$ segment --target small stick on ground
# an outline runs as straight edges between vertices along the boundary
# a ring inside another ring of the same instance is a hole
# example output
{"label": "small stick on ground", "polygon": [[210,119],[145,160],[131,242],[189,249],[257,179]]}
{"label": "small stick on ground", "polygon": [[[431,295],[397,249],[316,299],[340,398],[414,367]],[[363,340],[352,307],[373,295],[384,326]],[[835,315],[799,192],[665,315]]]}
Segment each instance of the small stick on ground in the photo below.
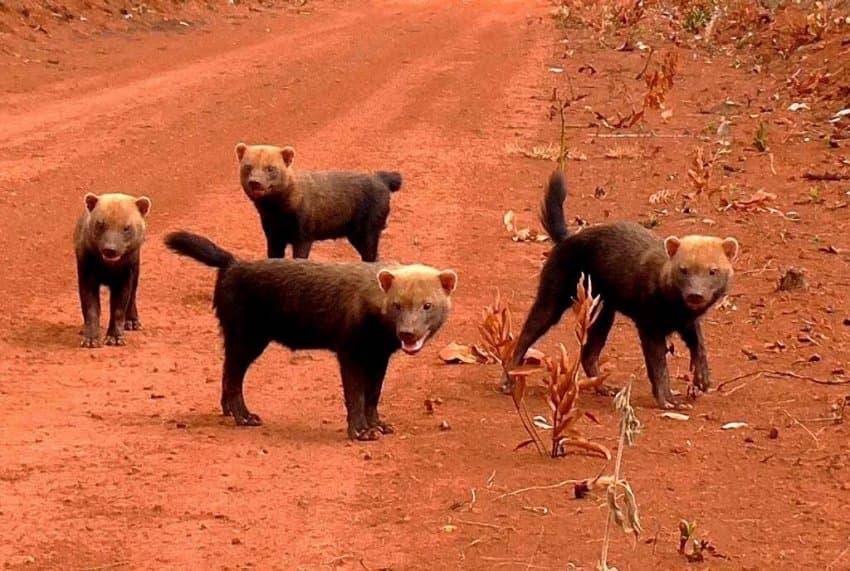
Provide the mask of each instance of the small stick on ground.
{"label": "small stick on ground", "polygon": [[516,531],[515,527],[509,526],[501,526],[484,522],[477,522],[459,519],[454,519],[455,522],[462,524],[474,526],[483,527],[491,529],[495,529],[501,531],[507,530]]}
{"label": "small stick on ground", "polygon": [[804,180],[815,181],[839,181],[850,180],[850,174],[836,173],[818,173],[806,172],[803,176]]}
{"label": "small stick on ground", "polygon": [[643,68],[635,78],[636,80],[640,80],[646,72],[652,59],[654,53],[654,49],[655,48],[651,47],[647,58],[645,64]]}
{"label": "small stick on ground", "polygon": [[[527,562],[519,560],[494,557],[486,556],[481,556],[480,559],[484,561],[487,561],[495,563],[494,567],[499,567],[507,565],[527,565]],[[526,568],[533,569],[550,569],[547,567],[536,565]]]}
{"label": "small stick on ground", "polygon": [[577,484],[586,480],[564,480],[564,481],[549,485],[537,486],[532,486],[520,489],[497,496],[495,499],[496,500],[521,494],[529,491],[542,490],[548,490]]}
{"label": "small stick on ground", "polygon": [[349,559],[353,558],[355,556],[352,554],[345,554],[335,557],[328,561],[323,564],[329,566],[333,566],[340,562],[344,562]]}
{"label": "small stick on ground", "polygon": [[526,570],[531,569],[533,566],[534,560],[540,548],[543,538],[544,530],[544,526],[541,526],[538,540],[534,550],[531,555],[526,566]]}
{"label": "small stick on ground", "polygon": [[831,571],[834,567],[834,565],[840,561],[850,550],[850,546],[848,546],[829,564],[826,568],[827,571]]}
{"label": "small stick on ground", "polygon": [[129,565],[129,561],[125,560],[99,566],[84,568],[83,567],[83,571],[102,571],[112,569]]}
{"label": "small stick on ground", "polygon": [[819,445],[819,440],[815,434],[811,432],[808,428],[786,410],[782,408],[782,412],[788,416],[791,420],[805,430],[812,438],[815,442],[818,447]]}
{"label": "small stick on ground", "polygon": [[775,377],[783,377],[809,381],[819,385],[837,386],[850,384],[850,379],[830,380],[822,379],[807,375],[803,375],[788,371],[783,371],[767,369],[761,369],[739,375],[723,382],[718,385],[716,391],[721,392],[724,387],[734,382],[757,375],[765,375]]}
{"label": "small stick on ground", "polygon": [[592,133],[587,136],[598,138],[661,138],[684,139],[691,139],[695,137],[693,135],[667,134],[643,133],[616,133],[612,134],[606,133]]}
{"label": "small stick on ground", "polygon": [[806,375],[802,375],[788,371],[766,370],[760,371],[768,376],[788,377],[796,379],[805,380],[818,384],[825,385],[843,385],[850,384],[850,379],[839,380],[833,381],[821,379]]}
{"label": "small stick on ground", "polygon": [[730,384],[750,377],[760,375],[764,373],[760,370],[742,374],[727,380],[719,384],[716,389],[717,392],[722,392],[724,387]]}

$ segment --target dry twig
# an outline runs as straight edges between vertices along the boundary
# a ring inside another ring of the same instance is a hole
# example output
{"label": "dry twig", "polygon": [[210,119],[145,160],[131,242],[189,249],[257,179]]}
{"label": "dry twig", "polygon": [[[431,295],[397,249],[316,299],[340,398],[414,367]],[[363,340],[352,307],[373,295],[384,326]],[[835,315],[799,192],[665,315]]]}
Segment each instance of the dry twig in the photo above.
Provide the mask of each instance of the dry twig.
{"label": "dry twig", "polygon": [[[607,490],[607,504],[609,508],[599,567],[602,571],[612,571],[616,569],[608,566],[608,553],[610,540],[611,522],[617,524],[624,532],[633,533],[637,541],[641,532],[641,527],[636,499],[631,487],[627,481],[620,478],[623,451],[626,445],[633,446],[641,430],[641,426],[630,404],[630,395],[632,384],[631,380],[616,396],[614,400],[615,409],[621,414],[620,427],[620,438],[612,483]],[[617,490],[622,490],[622,497],[625,502],[626,512],[625,515],[618,501]]]}

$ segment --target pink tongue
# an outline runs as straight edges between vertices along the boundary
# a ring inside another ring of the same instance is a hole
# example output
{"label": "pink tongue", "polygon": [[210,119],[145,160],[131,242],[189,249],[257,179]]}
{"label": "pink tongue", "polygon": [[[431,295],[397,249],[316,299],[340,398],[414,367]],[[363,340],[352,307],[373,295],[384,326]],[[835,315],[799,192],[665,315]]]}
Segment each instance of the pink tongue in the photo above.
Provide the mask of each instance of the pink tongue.
{"label": "pink tongue", "polygon": [[413,343],[409,343],[403,342],[402,346],[404,350],[410,352],[414,352],[418,351],[422,348],[425,339],[423,335],[423,337]]}

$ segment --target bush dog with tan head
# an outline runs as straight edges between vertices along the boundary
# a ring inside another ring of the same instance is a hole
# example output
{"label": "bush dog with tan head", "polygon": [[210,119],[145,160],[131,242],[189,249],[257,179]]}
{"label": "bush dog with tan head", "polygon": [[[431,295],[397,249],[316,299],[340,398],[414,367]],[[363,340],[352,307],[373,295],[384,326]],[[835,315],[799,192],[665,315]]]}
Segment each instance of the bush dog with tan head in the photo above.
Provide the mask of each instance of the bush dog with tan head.
{"label": "bush dog with tan head", "polygon": [[288,244],[292,246],[293,258],[308,258],[313,241],[343,238],[347,238],[360,255],[363,261],[372,262],[377,260],[379,240],[390,211],[390,194],[401,189],[402,178],[399,172],[379,171],[373,174],[342,171],[312,171],[296,172],[293,167],[295,152],[293,148],[239,143],[236,147],[241,185],[246,195],[251,199],[259,214],[267,242],[268,258],[283,258]]}
{"label": "bush dog with tan head", "polygon": [[77,263],[79,293],[84,322],[82,346],[92,348],[100,346],[100,288],[105,285],[110,291],[110,317],[105,339],[107,345],[124,345],[124,330],[138,330],[140,325],[136,301],[140,269],[140,251],[145,235],[145,219],[151,209],[151,200],[146,197],[138,197],[117,193],[97,195],[89,193],[84,196],[85,211],[76,224],[74,240]]}
{"label": "bush dog with tan head", "polygon": [[362,263],[335,264],[296,260],[240,261],[204,237],[181,231],[169,234],[165,240],[168,247],[177,253],[218,269],[213,301],[225,343],[221,403],[223,414],[233,416],[237,425],[260,426],[261,419],[246,408],[242,387],[246,371],[272,341],[294,350],[325,349],[335,353],[340,366],[347,416],[349,438],[372,441],[393,428],[381,420],[377,409],[389,358],[399,349],[414,355],[442,327],[448,316],[458,276],[451,270],[440,271],[427,266]]}
{"label": "bush dog with tan head", "polygon": [[[675,332],[681,336],[690,352],[695,385],[703,391],[710,387],[710,378],[700,319],[729,289],[733,273],[732,263],[740,248],[736,239],[694,235],[681,238],[671,236],[663,240],[637,223],[619,222],[589,227],[570,237],[565,223],[563,205],[566,195],[564,176],[559,170],[551,175],[541,211],[541,221],[555,244],[542,270],[537,295],[521,333],[510,368],[518,365],[531,345],[555,324],[573,301],[581,273],[590,278],[594,293],[601,295],[603,307],[597,320],[591,328],[581,355],[583,368],[589,377],[599,376],[598,360],[618,311],[629,317],[637,327],[655,400],[660,408],[681,408],[685,404],[672,394],[666,361],[667,337]],[[510,389],[510,381],[504,378],[506,391]]]}

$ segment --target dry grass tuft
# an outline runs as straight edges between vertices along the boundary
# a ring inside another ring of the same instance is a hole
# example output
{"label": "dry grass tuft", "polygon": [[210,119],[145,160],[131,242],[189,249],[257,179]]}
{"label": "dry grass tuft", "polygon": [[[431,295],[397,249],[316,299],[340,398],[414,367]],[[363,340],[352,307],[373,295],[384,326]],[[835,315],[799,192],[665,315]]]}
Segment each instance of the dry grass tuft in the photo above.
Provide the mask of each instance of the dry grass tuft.
{"label": "dry grass tuft", "polygon": [[677,71],[678,63],[678,55],[676,51],[669,51],[664,56],[661,64],[645,76],[645,81],[647,89],[644,99],[644,109],[663,109],[666,96],[673,86],[673,81]]}
{"label": "dry grass tuft", "polygon": [[511,313],[507,305],[503,304],[500,293],[497,292],[496,300],[493,304],[485,308],[482,315],[482,321],[478,328],[482,339],[481,347],[486,354],[504,369],[512,358],[517,341],[513,332]]}
{"label": "dry grass tuft", "polygon": [[505,149],[508,154],[517,155],[537,160],[553,161],[557,161],[559,157],[559,151],[558,147],[552,144],[540,145],[536,145],[529,148],[525,148],[513,143],[507,145]]}
{"label": "dry grass tuft", "polygon": [[[522,443],[517,448],[534,445],[541,454],[547,454],[554,458],[565,455],[568,446],[577,447],[610,459],[611,453],[607,448],[584,437],[576,424],[581,418],[594,418],[578,408],[580,390],[599,382],[603,379],[589,379],[583,382],[579,380],[580,358],[570,359],[565,348],[562,344],[558,358],[544,357],[543,364],[545,372],[544,381],[547,391],[546,400],[552,416],[551,429],[551,441],[548,446],[541,437],[528,410],[525,398],[528,375],[540,371],[539,367],[522,367],[509,372],[514,381],[512,395],[518,414],[530,438]],[[575,318],[575,334],[580,350],[586,342],[588,330],[598,316],[602,306],[601,297],[592,295],[591,281],[581,276],[572,310]],[[509,317],[505,318],[503,314],[485,310],[485,322],[482,328],[482,334],[486,333],[485,343],[493,346],[495,351],[509,346],[512,350],[503,363],[508,361],[516,345],[509,327]]]}
{"label": "dry grass tuft", "polygon": [[714,166],[722,154],[725,154],[723,150],[719,150],[709,154],[701,147],[695,147],[692,158],[692,167],[687,171],[687,175],[694,190],[694,195],[699,196],[705,194],[711,194],[710,185]]}
{"label": "dry grass tuft", "polygon": [[640,146],[636,144],[629,145],[620,145],[607,149],[604,156],[609,159],[635,159],[642,158],[644,154]]}

